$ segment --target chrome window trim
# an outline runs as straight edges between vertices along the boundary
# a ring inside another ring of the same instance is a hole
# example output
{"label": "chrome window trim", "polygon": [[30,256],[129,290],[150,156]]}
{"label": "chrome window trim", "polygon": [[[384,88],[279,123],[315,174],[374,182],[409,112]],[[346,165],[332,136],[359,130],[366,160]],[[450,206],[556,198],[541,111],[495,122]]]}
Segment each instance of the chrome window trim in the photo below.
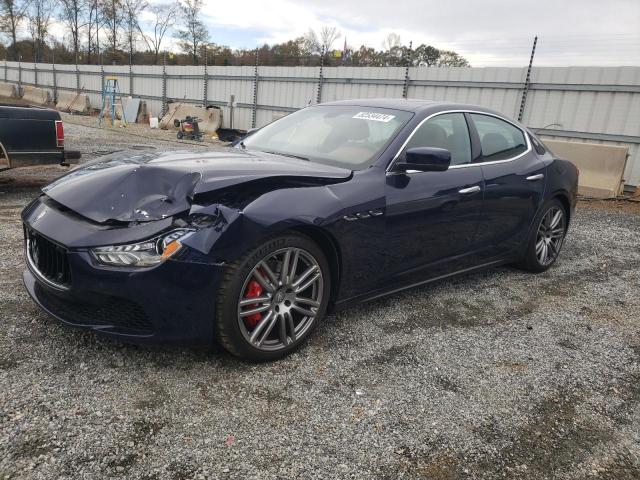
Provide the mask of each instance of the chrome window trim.
{"label": "chrome window trim", "polygon": [[[525,130],[510,120],[499,115],[486,112],[471,110],[444,110],[446,111],[437,112],[426,117],[416,126],[408,137],[403,143],[385,170],[387,174],[398,173],[390,171],[403,150],[419,128],[427,121],[439,115],[455,113],[463,113],[476,114],[489,116],[497,118],[517,128],[524,136],[527,146],[525,151],[518,155],[507,159],[463,164],[450,166],[449,169],[466,168],[476,166],[497,164],[510,162],[516,160],[532,151],[532,145],[530,139]],[[413,171],[409,171],[401,173],[413,173]]]}

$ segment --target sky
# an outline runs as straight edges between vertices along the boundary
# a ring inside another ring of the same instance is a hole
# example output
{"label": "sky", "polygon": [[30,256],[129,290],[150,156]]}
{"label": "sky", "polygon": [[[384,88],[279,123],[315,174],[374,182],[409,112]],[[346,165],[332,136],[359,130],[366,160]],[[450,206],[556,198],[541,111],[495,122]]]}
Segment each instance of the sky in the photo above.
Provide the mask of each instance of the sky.
{"label": "sky", "polygon": [[362,44],[379,49],[385,37],[392,32],[399,34],[403,44],[429,44],[442,49],[452,49],[464,55],[475,66],[521,65],[528,63],[534,36],[539,36],[536,58],[536,65],[640,65],[640,0],[537,0],[533,2],[501,0],[398,0],[393,2],[385,0],[241,0],[231,6],[226,6],[218,0],[205,0],[203,19],[209,28],[212,42],[238,48],[253,48],[259,44],[285,41],[302,35],[310,28],[318,29],[325,25],[338,27],[341,34],[334,47],[342,49],[345,39],[351,48]]}
{"label": "sky", "polygon": [[[640,0],[537,0],[533,1],[499,0],[299,0],[241,0],[228,4],[218,0],[204,0],[203,19],[209,30],[211,42],[236,48],[254,48],[265,43],[283,42],[303,35],[311,28],[317,30],[324,26],[335,26],[341,33],[333,48],[342,50],[345,40],[351,49],[364,45],[380,49],[385,38],[391,33],[397,33],[405,46],[412,40],[414,47],[422,43],[456,51],[466,57],[474,67],[521,66],[528,64],[534,37],[538,36],[535,66],[596,65],[601,66],[640,65]],[[64,35],[64,26],[56,21],[52,33],[60,38]],[[176,40],[168,36],[166,47],[177,50]],[[153,3],[165,3],[171,0],[149,0]],[[142,19],[143,28],[149,28]]]}

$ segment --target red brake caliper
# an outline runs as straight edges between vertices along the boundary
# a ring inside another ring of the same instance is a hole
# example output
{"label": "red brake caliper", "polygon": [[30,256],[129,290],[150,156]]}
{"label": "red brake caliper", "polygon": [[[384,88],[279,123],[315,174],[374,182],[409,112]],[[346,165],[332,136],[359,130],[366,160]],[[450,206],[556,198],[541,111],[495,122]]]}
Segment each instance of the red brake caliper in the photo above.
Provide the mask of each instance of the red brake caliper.
{"label": "red brake caliper", "polygon": [[[245,298],[247,299],[260,297],[263,292],[263,288],[254,278],[248,284],[245,294]],[[255,327],[262,318],[262,313],[256,313],[245,317],[245,321],[248,327]],[[247,307],[249,309],[259,306],[259,304],[253,304]]]}

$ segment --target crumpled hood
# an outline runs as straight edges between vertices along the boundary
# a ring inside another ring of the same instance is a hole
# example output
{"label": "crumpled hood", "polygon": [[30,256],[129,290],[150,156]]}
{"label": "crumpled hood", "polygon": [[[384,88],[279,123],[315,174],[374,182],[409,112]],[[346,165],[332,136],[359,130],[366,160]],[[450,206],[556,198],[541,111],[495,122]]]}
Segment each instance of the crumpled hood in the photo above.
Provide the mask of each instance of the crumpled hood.
{"label": "crumpled hood", "polygon": [[282,156],[229,149],[207,150],[209,151],[156,153],[120,152],[105,156],[75,170],[42,189],[45,194],[60,204],[95,222],[120,221],[125,222],[158,220],[190,209],[194,199],[198,194],[207,193],[230,186],[259,179],[274,177],[296,177],[322,179],[339,181],[351,177],[352,171]]}

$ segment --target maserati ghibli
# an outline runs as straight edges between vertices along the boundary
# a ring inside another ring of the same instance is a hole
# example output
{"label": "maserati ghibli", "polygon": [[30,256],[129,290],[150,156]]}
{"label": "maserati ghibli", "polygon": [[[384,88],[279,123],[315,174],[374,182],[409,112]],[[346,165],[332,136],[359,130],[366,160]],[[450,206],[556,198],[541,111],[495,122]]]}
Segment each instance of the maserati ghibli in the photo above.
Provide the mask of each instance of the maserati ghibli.
{"label": "maserati ghibli", "polygon": [[274,360],[297,349],[329,311],[455,275],[510,263],[532,272],[546,271],[558,258],[576,203],[578,171],[570,162],[558,158],[527,128],[501,114],[478,106],[412,100],[366,99],[311,105],[252,132],[233,146],[196,152],[118,152],[86,163],[47,186],[22,212],[25,246],[24,283],[31,297],[42,309],[65,324],[130,342],[210,344],[215,340],[233,354],[251,360]]}

